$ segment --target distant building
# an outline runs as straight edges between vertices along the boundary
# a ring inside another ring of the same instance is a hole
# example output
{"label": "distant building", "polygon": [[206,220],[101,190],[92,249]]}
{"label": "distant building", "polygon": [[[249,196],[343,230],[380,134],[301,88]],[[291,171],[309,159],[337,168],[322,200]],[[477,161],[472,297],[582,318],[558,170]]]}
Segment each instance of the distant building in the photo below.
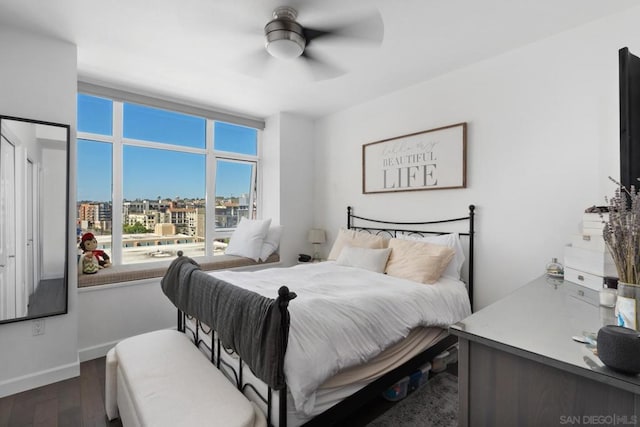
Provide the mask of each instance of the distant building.
{"label": "distant building", "polygon": [[112,209],[110,203],[102,202],[96,203],[83,203],[78,206],[78,219],[83,229],[89,229],[109,231],[111,230],[112,216]]}
{"label": "distant building", "polygon": [[126,225],[134,225],[138,223],[142,224],[145,228],[149,230],[154,229],[156,224],[161,223],[160,218],[159,212],[153,211],[142,213],[131,213],[125,217]]}
{"label": "distant building", "polygon": [[195,236],[203,240],[204,240],[205,236],[206,220],[205,209],[204,207],[200,207],[195,209],[194,217],[195,223],[192,227],[195,231],[194,237]]}
{"label": "distant building", "polygon": [[157,200],[146,200],[124,201],[123,204],[123,213],[125,216],[132,213],[143,213],[151,211],[157,211],[164,212],[168,208],[173,207],[173,202],[166,200]]}
{"label": "distant building", "polygon": [[[156,226],[163,226],[167,224],[173,226],[173,234],[194,237],[204,240],[206,227],[206,199],[183,199],[177,198],[173,200],[160,199],[156,200],[123,200],[123,225],[134,225],[138,223],[148,230],[156,230]],[[101,202],[91,202],[78,204],[78,226],[81,231],[93,231],[100,230],[111,232],[111,203]],[[237,198],[221,198],[216,200],[215,217],[215,228],[235,228],[242,217],[249,217],[249,199],[247,195],[243,195]],[[169,234],[168,232],[160,233],[156,232],[155,234]]]}
{"label": "distant building", "polygon": [[250,217],[249,212],[249,199],[247,195],[243,195],[237,198],[218,199],[216,205],[215,219],[217,228],[232,228],[236,227],[242,217]]}
{"label": "distant building", "polygon": [[163,223],[161,224],[156,224],[154,228],[154,233],[157,235],[162,236],[166,236],[175,235],[176,233],[175,226],[171,224]]}

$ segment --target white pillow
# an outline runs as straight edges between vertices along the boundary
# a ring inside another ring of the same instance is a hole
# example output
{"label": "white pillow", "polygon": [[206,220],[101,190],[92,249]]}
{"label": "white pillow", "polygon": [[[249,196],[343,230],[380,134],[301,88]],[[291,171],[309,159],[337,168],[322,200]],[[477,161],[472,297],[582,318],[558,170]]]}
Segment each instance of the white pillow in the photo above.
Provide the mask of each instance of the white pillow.
{"label": "white pillow", "polygon": [[337,264],[365,269],[379,273],[383,273],[388,259],[391,252],[391,248],[378,249],[374,249],[346,246],[344,246],[340,252],[340,254],[336,260]]}
{"label": "white pillow", "polygon": [[424,236],[416,235],[398,235],[397,238],[404,240],[420,241],[445,246],[452,248],[455,252],[454,256],[441,276],[454,279],[455,280],[460,280],[462,267],[466,258],[464,252],[458,233],[449,233],[451,234],[435,235],[428,235]]}
{"label": "white pillow", "polygon": [[226,254],[240,256],[252,259],[257,262],[260,257],[264,240],[268,232],[271,221],[271,219],[261,220],[251,220],[243,217],[231,237],[228,245],[225,251]]}
{"label": "white pillow", "polygon": [[263,262],[273,253],[278,249],[281,236],[282,232],[282,226],[278,225],[270,227],[264,240],[259,258]]}

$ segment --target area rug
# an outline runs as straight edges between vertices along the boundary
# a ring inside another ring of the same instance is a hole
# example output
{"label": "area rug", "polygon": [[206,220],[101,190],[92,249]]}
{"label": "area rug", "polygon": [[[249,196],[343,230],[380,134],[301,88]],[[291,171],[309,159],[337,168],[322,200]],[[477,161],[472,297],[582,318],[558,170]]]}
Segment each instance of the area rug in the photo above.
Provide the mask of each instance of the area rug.
{"label": "area rug", "polygon": [[453,427],[458,425],[458,378],[451,374],[444,372],[433,377],[425,384],[370,423],[366,427]]}

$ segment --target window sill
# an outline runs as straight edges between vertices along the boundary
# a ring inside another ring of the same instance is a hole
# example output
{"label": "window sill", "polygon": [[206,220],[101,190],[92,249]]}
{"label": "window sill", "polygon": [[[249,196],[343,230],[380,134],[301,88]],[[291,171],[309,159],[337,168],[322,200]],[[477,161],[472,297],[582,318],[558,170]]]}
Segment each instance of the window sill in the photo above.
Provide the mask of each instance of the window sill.
{"label": "window sill", "polygon": [[[78,278],[78,288],[82,288],[147,279],[163,277],[171,262],[170,260],[151,265],[147,264],[143,266],[134,264],[114,266],[99,270],[98,273],[89,275],[81,274]],[[262,265],[267,264],[276,263],[280,261],[279,254],[274,253],[265,262],[256,262],[251,259],[247,258],[229,255],[221,255],[213,257],[202,257],[194,258],[200,265],[203,271],[209,271]]]}

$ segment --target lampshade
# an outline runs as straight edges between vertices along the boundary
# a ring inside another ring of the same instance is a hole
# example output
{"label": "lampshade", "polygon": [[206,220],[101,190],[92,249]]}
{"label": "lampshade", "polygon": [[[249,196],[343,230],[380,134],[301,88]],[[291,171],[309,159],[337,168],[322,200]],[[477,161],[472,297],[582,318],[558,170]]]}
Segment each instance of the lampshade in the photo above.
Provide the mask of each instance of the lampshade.
{"label": "lampshade", "polygon": [[311,229],[308,233],[307,239],[309,243],[317,244],[324,243],[326,240],[325,231],[321,229]]}

